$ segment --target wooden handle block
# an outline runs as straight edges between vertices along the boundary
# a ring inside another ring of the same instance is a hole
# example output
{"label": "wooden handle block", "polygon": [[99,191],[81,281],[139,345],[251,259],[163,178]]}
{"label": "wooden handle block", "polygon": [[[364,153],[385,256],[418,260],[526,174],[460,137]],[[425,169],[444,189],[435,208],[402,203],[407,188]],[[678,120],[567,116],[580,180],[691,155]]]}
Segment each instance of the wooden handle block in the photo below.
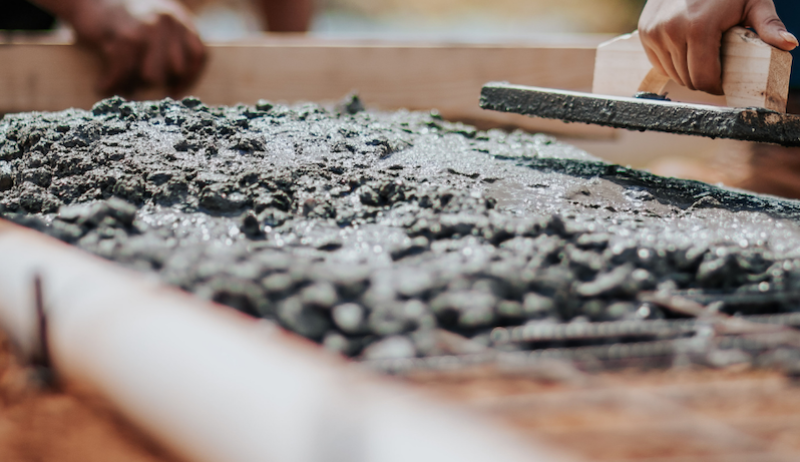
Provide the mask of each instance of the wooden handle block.
{"label": "wooden handle block", "polygon": [[762,41],[755,32],[740,27],[736,27],[724,35],[722,43],[723,69],[723,88],[729,107],[743,107],[758,106],[785,113],[791,71],[792,57],[790,53],[771,46]]}
{"label": "wooden handle block", "polygon": [[[722,61],[722,81],[727,105],[731,107],[761,107],[785,113],[792,59],[791,54],[766,44],[753,31],[740,27],[734,27],[723,36],[721,53]],[[649,91],[660,93],[669,79],[654,72],[639,38],[638,31],[601,44],[597,49],[593,86],[593,93],[614,96],[632,96],[638,91]]]}

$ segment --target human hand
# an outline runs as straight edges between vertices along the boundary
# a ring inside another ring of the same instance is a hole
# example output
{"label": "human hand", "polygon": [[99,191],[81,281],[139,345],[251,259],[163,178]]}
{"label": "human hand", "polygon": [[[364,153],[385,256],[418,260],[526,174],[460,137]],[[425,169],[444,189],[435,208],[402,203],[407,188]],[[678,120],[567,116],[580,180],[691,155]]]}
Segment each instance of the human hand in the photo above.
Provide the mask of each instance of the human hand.
{"label": "human hand", "polygon": [[798,46],[798,40],[787,29],[778,17],[772,0],[648,0],[639,21],[639,31],[642,43],[654,68],[678,83],[692,90],[700,90],[715,94],[722,95],[720,50],[723,33],[737,25],[752,27],[764,42],[786,51],[790,51]]}
{"label": "human hand", "polygon": [[105,61],[105,71],[99,82],[99,90],[106,94],[128,94],[137,88],[150,86],[167,88],[175,94],[189,86],[202,70],[206,56],[206,50],[192,22],[191,14],[180,4],[174,0],[72,0],[70,8],[63,10],[65,20],[73,26],[79,40],[97,50]]}

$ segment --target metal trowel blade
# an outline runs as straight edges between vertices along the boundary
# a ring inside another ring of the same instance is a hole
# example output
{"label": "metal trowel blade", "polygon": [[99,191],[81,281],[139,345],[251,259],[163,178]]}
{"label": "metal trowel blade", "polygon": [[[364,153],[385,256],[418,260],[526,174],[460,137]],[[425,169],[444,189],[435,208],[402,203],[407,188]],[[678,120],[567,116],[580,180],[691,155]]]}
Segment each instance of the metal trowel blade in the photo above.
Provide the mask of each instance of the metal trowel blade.
{"label": "metal trowel blade", "polygon": [[492,82],[482,88],[480,106],[485,109],[565,121],[600,125],[639,131],[651,131],[779,144],[785,146],[800,146],[800,116],[777,112],[761,108],[734,108],[682,103],[649,99],[617,97]]}

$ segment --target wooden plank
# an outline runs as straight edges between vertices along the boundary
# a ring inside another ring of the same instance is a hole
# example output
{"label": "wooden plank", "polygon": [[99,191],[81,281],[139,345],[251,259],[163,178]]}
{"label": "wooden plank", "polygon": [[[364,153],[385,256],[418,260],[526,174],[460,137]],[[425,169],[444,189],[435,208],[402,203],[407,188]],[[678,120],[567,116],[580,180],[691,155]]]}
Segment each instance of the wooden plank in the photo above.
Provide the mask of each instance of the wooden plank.
{"label": "wooden plank", "polygon": [[[335,101],[352,91],[357,91],[367,106],[383,109],[437,110],[448,119],[467,120],[483,126],[515,126],[531,131],[543,131],[580,137],[609,138],[614,132],[608,128],[571,124],[483,111],[477,106],[482,85],[491,80],[512,81],[516,83],[586,91],[591,88],[595,50],[594,46],[429,44],[345,42],[293,37],[283,38],[266,37],[255,41],[209,45],[209,60],[204,75],[189,92],[209,104],[253,103],[259,99],[283,102],[308,101]],[[38,44],[0,45],[0,112],[51,111],[73,107],[88,108],[102,97],[93,89],[101,65],[93,54],[73,44]],[[136,99],[163,98],[164,92],[150,91],[135,95]]]}
{"label": "wooden plank", "polygon": [[[694,92],[684,88],[680,92],[671,94],[670,98],[677,101],[706,104],[725,105],[733,107],[763,107],[785,113],[792,55],[768,45],[759,39],[755,33],[740,27],[736,27],[724,34],[722,51],[724,100],[701,92]],[[616,96],[631,96],[636,93],[652,68],[640,40],[639,35],[635,32],[599,45],[597,53],[592,93]]]}

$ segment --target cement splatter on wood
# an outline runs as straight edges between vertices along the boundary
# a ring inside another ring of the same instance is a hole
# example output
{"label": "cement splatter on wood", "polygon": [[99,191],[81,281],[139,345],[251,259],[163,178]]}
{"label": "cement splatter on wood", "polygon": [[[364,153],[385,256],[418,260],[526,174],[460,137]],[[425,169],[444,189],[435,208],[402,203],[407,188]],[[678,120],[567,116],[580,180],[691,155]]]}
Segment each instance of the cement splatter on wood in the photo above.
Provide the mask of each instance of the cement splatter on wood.
{"label": "cement splatter on wood", "polygon": [[672,102],[665,98],[640,96],[636,98],[617,97],[490,82],[482,89],[481,108],[566,121],[593,124],[642,131],[648,130],[679,134],[779,144],[785,146],[800,146],[800,116],[761,108],[734,108]]}
{"label": "cement splatter on wood", "polygon": [[800,206],[798,202],[741,193],[696,182],[670,179],[605,163],[542,135],[479,130],[441,120],[435,113],[367,113],[354,98],[332,109],[313,104],[289,107],[262,102],[257,105],[213,108],[191,98],[138,103],[109,98],[91,110],[8,115],[0,123],[0,212],[4,218],[35,228],[126,266],[160,275],[161,280],[253,315],[277,320],[282,326],[345,354],[372,360],[571,346],[576,339],[516,343],[492,334],[494,328],[588,322],[653,320],[678,316],[639,298],[649,290],[677,294],[734,315],[795,312],[800,288]]}

